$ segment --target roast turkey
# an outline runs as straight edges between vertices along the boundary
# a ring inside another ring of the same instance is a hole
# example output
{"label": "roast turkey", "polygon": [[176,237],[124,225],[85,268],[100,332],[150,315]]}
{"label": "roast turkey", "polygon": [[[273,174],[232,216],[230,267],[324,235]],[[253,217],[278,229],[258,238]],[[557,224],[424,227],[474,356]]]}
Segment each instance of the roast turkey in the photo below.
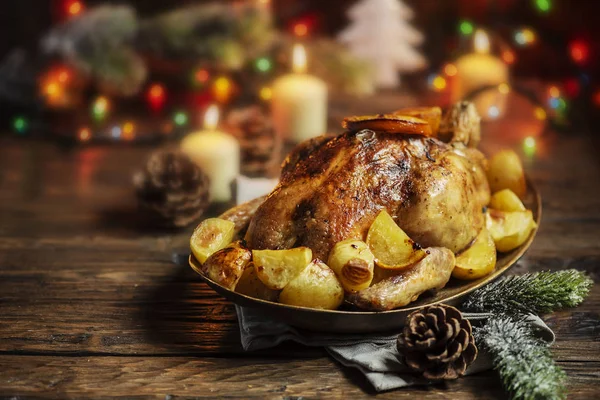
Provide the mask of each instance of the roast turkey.
{"label": "roast turkey", "polygon": [[[368,229],[380,210],[385,209],[405,232],[422,247],[445,247],[456,253],[468,247],[485,223],[482,209],[489,201],[489,189],[482,166],[485,157],[477,150],[467,146],[468,140],[444,142],[435,138],[364,129],[356,132],[349,131],[337,136],[324,136],[305,142],[289,155],[284,163],[279,184],[258,208],[251,220],[245,238],[251,249],[283,249],[306,246],[312,249],[314,257],[326,260],[331,249],[337,242],[352,238],[364,240]],[[464,134],[460,119],[446,126],[446,135],[450,128]]]}

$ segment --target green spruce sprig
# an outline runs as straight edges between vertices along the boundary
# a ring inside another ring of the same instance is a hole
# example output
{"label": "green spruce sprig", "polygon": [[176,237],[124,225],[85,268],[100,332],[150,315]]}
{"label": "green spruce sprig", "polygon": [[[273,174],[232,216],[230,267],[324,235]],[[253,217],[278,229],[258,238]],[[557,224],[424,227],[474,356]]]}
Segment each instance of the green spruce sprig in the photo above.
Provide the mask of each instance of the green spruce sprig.
{"label": "green spruce sprig", "polygon": [[497,281],[481,288],[472,293],[462,305],[463,311],[504,313],[510,315],[533,313],[537,314],[551,312],[562,308],[578,306],[588,294],[593,282],[582,272],[571,269],[557,272],[546,272],[530,273],[518,276],[511,276]]}
{"label": "green spruce sprig", "polygon": [[507,316],[500,315],[489,318],[484,326],[475,330],[475,335],[478,345],[486,348],[492,356],[495,369],[499,372],[505,387],[513,399],[536,400],[550,400],[566,398],[565,382],[566,376],[562,369],[554,363],[549,349],[544,342],[534,336],[531,325],[522,320]]}

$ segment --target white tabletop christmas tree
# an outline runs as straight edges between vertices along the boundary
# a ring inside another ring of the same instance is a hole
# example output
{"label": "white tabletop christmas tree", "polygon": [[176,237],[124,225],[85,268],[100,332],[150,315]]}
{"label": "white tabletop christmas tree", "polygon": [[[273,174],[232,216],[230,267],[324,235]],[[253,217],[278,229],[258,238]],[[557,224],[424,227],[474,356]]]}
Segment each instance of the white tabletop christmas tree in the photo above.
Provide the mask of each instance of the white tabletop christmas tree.
{"label": "white tabletop christmas tree", "polygon": [[361,0],[349,10],[348,15],[352,22],[338,37],[339,41],[347,45],[351,52],[356,56],[370,63],[372,66],[374,85],[380,88],[395,88],[400,83],[399,72],[407,72],[414,71],[424,68],[427,64],[425,58],[413,47],[422,43],[423,35],[407,23],[413,16],[412,10],[398,0]]}

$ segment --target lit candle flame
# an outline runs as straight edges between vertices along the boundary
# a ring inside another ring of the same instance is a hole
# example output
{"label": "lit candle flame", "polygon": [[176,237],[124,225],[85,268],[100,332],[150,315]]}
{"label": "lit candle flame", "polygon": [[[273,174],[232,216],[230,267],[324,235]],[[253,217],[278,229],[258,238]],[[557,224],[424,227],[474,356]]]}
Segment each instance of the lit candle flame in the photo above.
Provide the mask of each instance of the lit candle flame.
{"label": "lit candle flame", "polygon": [[204,118],[204,129],[209,130],[215,130],[217,126],[219,119],[219,110],[217,105],[211,105],[206,111]]}
{"label": "lit candle flame", "polygon": [[293,63],[293,68],[292,68],[295,73],[304,73],[306,70],[306,65],[307,63],[305,50],[303,46],[299,44],[295,44],[293,50],[293,55],[292,59]]}
{"label": "lit candle flame", "polygon": [[486,33],[482,30],[478,30],[475,32],[474,39],[474,47],[476,52],[478,53],[485,54],[489,53],[490,47],[489,39]]}

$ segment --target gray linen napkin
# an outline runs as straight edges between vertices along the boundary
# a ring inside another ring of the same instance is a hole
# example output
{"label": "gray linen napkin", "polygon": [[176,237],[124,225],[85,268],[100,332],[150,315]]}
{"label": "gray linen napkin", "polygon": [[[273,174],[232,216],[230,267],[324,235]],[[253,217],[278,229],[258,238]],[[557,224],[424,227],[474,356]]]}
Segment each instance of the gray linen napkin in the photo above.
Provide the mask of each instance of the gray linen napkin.
{"label": "gray linen napkin", "polygon": [[[240,326],[241,342],[244,350],[249,351],[270,348],[274,347],[285,341],[293,341],[310,347],[324,347],[330,355],[344,366],[357,368],[362,372],[377,392],[426,383],[430,382],[413,374],[403,365],[396,349],[396,341],[397,335],[336,334],[311,332],[292,327],[284,323],[268,319],[261,315],[259,311],[251,308],[241,307],[236,305],[236,309]],[[550,344],[554,342],[554,333],[540,318],[534,315],[529,315],[526,320],[535,327],[536,334],[542,339]],[[486,370],[491,369],[492,365],[489,355],[480,349],[477,359],[467,370],[467,375]],[[469,319],[474,325],[488,318],[491,314],[469,313],[463,313],[464,317]]]}

